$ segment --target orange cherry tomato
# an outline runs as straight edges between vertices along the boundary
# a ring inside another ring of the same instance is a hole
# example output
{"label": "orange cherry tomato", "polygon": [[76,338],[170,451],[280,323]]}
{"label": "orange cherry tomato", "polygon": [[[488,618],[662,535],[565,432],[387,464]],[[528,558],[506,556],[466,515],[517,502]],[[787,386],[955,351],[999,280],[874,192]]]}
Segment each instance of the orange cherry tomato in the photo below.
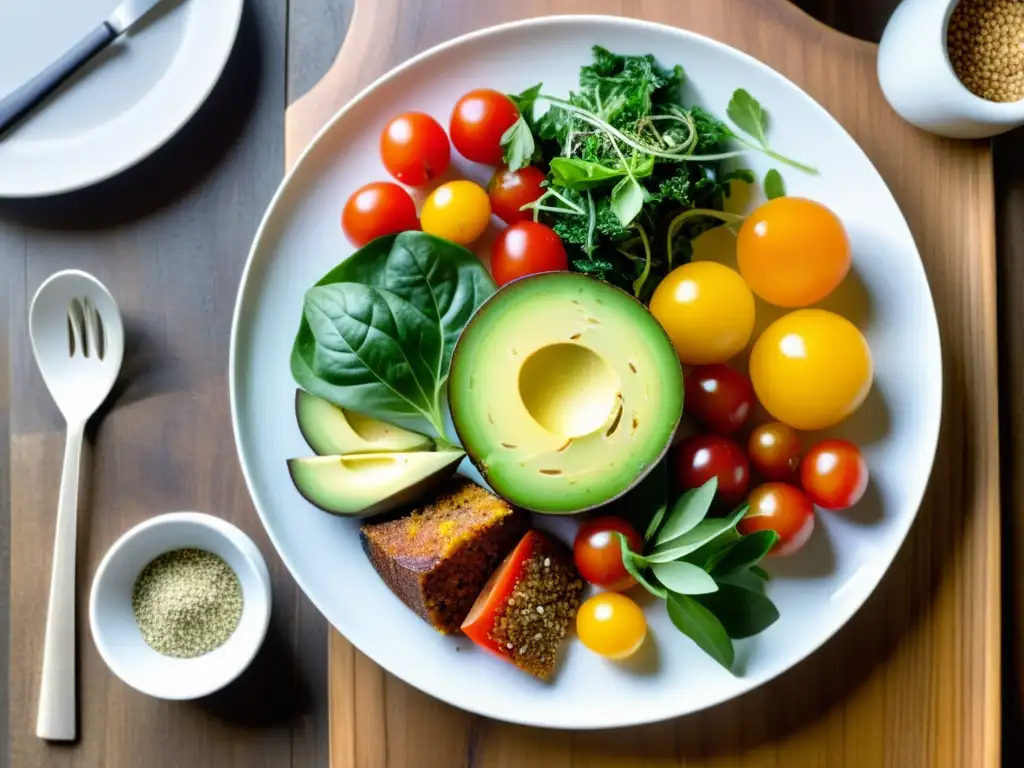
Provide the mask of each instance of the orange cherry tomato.
{"label": "orange cherry tomato", "polygon": [[613,592],[602,592],[588,599],[580,607],[577,614],[577,634],[582,643],[590,650],[609,659],[623,659],[633,654],[643,643],[647,633],[647,627],[644,613],[636,603],[624,595]]}
{"label": "orange cherry tomato", "polygon": [[803,492],[791,485],[781,482],[767,482],[755,488],[748,497],[749,511],[738,523],[737,530],[742,536],[763,530],[775,530],[780,538],[769,554],[773,556],[786,556],[794,553],[804,546],[813,532],[815,521],[813,504]]}
{"label": "orange cherry tomato", "polygon": [[413,187],[421,186],[444,173],[450,162],[450,147],[448,138],[443,128],[433,117],[421,112],[408,112],[393,118],[383,129],[380,140],[380,150],[384,167],[399,181]]}
{"label": "orange cherry tomato", "polygon": [[619,592],[627,590],[637,583],[628,572],[623,563],[620,544],[616,532],[624,535],[631,551],[638,553],[643,552],[643,540],[628,521],[613,516],[601,516],[582,523],[574,540],[574,558],[576,566],[583,578],[595,585],[610,591]]}
{"label": "orange cherry tomato", "polygon": [[737,255],[739,271],[753,292],[769,303],[788,308],[803,307],[818,302],[830,294],[845,278],[851,266],[851,251],[847,234],[839,218],[829,209],[820,203],[797,197],[780,197],[763,204],[748,217],[740,229],[737,242]]}
{"label": "orange cherry tomato", "polygon": [[799,430],[816,430],[829,428],[849,416],[862,404],[870,389],[873,377],[873,363],[870,350],[864,337],[852,323],[837,314],[822,309],[801,309],[783,316],[769,325],[755,343],[751,352],[749,370],[755,392],[762,405],[774,418]]}
{"label": "orange cherry tomato", "polygon": [[828,510],[841,510],[851,507],[861,499],[867,487],[869,476],[867,465],[859,449],[851,442],[839,439],[829,439],[815,445],[808,452],[800,468],[804,491],[815,504]]}
{"label": "orange cherry tomato", "polygon": [[748,343],[754,326],[755,306],[753,295],[741,276],[735,271],[713,261],[694,261],[678,267],[668,274],[657,287],[650,301],[650,311],[668,333],[682,363],[692,365],[725,362],[739,353]]}
{"label": "orange cherry tomato", "polygon": [[352,194],[345,205],[342,214],[342,228],[348,238],[355,246],[360,247],[378,237],[403,231],[420,229],[415,204],[407,191],[397,184],[390,182],[373,182],[362,187]]}

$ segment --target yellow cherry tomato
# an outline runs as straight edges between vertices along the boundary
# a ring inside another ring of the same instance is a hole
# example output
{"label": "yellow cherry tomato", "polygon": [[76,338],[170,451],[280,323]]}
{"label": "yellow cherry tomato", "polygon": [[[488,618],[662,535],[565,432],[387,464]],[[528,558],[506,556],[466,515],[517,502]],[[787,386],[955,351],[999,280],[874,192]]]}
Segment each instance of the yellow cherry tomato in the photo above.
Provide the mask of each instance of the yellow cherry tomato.
{"label": "yellow cherry tomato", "polygon": [[786,308],[804,307],[824,299],[841,283],[850,269],[851,251],[847,234],[840,220],[830,209],[815,201],[793,197],[780,197],[759,206],[745,221],[737,237],[737,259],[740,273],[753,292],[769,303]]}
{"label": "yellow cherry tomato", "polygon": [[469,181],[459,180],[442,184],[433,191],[426,200],[420,213],[420,222],[423,231],[462,245],[468,245],[477,239],[487,227],[491,212],[488,194],[481,186]]}
{"label": "yellow cherry tomato", "polygon": [[683,364],[693,365],[725,362],[740,352],[748,343],[754,326],[755,306],[753,295],[741,276],[733,270],[714,261],[696,261],[680,266],[669,273],[656,289],[650,301],[650,310],[669,335]]}
{"label": "yellow cherry tomato", "polygon": [[867,342],[859,330],[849,321],[834,313],[819,309],[801,309],[785,315],[769,325],[754,344],[750,359],[750,377],[759,401],[775,419],[800,430],[817,430],[833,426],[854,412],[866,398],[873,380],[873,361]]}
{"label": "yellow cherry tomato", "polygon": [[590,598],[581,605],[577,614],[577,633],[582,643],[593,652],[610,659],[623,659],[634,653],[644,641],[647,631],[646,621],[642,610],[633,600],[619,593],[603,592]]}

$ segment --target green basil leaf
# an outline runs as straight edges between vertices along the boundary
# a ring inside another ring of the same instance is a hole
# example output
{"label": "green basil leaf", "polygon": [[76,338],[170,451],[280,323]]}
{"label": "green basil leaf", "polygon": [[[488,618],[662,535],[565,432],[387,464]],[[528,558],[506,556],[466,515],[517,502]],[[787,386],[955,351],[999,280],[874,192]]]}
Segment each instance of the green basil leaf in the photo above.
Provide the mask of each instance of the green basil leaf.
{"label": "green basil leaf", "polygon": [[749,572],[753,574],[763,581],[769,581],[771,577],[769,573],[764,569],[756,565],[752,565],[749,569]]}
{"label": "green basil leaf", "polygon": [[711,541],[683,557],[685,561],[692,563],[708,570],[707,563],[715,554],[729,546],[741,538],[739,533],[734,528],[725,531]]}
{"label": "green basil leaf", "polygon": [[682,494],[674,504],[655,542],[660,545],[686,533],[692,529],[705,518],[713,500],[717,487],[717,477],[713,476],[698,488],[691,489]]}
{"label": "green basil leaf", "polygon": [[645,533],[644,539],[645,543],[650,541],[657,531],[665,515],[667,508],[667,500],[660,503],[656,510],[654,515],[651,520]]}
{"label": "green basil leaf", "polygon": [[[423,415],[443,438],[439,403],[456,341],[477,308],[497,289],[486,268],[472,252],[453,243],[417,230],[373,240],[327,273],[309,292],[291,355],[292,376],[302,388],[341,406],[383,419],[396,416]],[[382,357],[385,346],[395,352],[395,370],[387,373],[386,379],[395,379],[398,389],[384,383],[382,378],[342,357],[355,353],[342,351],[336,320],[347,325],[349,320],[335,315],[355,311],[359,302],[375,302],[378,312],[367,314],[368,304],[361,309],[365,338],[359,342],[367,359]],[[319,289],[342,284],[358,284],[377,291],[376,297],[346,288],[340,294],[322,293]],[[404,375],[411,374],[431,404],[425,406],[404,382]],[[319,340],[308,319],[310,311],[315,315],[323,338]],[[397,325],[382,333],[379,325]]]}
{"label": "green basil leaf", "polygon": [[767,147],[766,135],[768,116],[760,104],[750,93],[743,89],[736,89],[727,107],[727,115],[740,129],[757,139],[762,147]]}
{"label": "green basil leaf", "polygon": [[705,566],[713,576],[718,577],[732,573],[746,570],[763,559],[779,540],[779,535],[773,530],[761,530],[742,537],[734,543],[711,556]]}
{"label": "green basil leaf", "polygon": [[678,561],[680,562],[657,563],[653,565],[651,570],[660,583],[673,592],[680,594],[704,594],[717,591],[718,587],[715,581],[704,569],[690,563]]}
{"label": "green basil leaf", "polygon": [[[560,187],[581,191],[600,187],[627,176],[627,171],[622,165],[610,166],[577,158],[563,157],[554,157],[549,162],[552,178],[552,185]],[[629,169],[635,179],[650,176],[654,168],[654,156],[644,156],[635,165],[631,165]]]}
{"label": "green basil leaf", "polygon": [[779,611],[769,598],[761,594],[727,582],[719,583],[719,590],[714,593],[704,594],[694,598],[717,617],[730,638],[737,639],[745,638],[761,633],[779,619]]}
{"label": "green basil leaf", "polygon": [[665,544],[657,546],[654,551],[643,558],[646,563],[651,564],[662,562],[671,562],[699,549],[727,531],[732,530],[748,509],[748,505],[744,504],[739,507],[728,518],[716,518],[703,520],[686,533],[669,541]]}
{"label": "green basil leaf", "polygon": [[766,173],[763,184],[766,197],[770,200],[785,196],[786,192],[783,178],[777,169],[772,168]]}
{"label": "green basil leaf", "polygon": [[731,669],[735,656],[734,647],[728,634],[717,616],[694,598],[684,595],[669,593],[666,601],[668,614],[674,625],[682,632],[689,637],[706,653],[727,669]]}
{"label": "green basil leaf", "polygon": [[500,139],[500,145],[505,148],[503,158],[510,171],[515,171],[527,165],[531,162],[536,148],[534,138],[529,125],[525,118],[521,115],[505,132]]}
{"label": "green basil leaf", "polygon": [[629,574],[645,589],[653,595],[664,600],[667,594],[665,589],[657,585],[653,584],[644,576],[634,553],[629,549],[627,539],[623,534],[616,532],[614,535],[618,537],[623,564]]}
{"label": "green basil leaf", "polygon": [[643,207],[647,194],[642,186],[635,178],[625,177],[618,182],[612,190],[610,201],[612,210],[622,226],[628,226],[639,214]]}

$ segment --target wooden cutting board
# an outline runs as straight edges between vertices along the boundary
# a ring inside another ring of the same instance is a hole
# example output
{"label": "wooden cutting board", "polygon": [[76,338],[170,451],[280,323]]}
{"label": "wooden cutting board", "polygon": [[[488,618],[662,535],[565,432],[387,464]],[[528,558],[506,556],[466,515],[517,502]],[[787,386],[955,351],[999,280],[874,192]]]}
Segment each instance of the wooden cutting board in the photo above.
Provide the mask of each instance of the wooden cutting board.
{"label": "wooden cutting board", "polygon": [[875,77],[876,46],[836,33],[782,0],[518,0],[514,2],[387,0],[358,0],[349,33],[333,67],[311,91],[289,108],[285,117],[288,166],[333,113],[376,77],[422,50],[467,31],[518,18],[560,13],[603,13],[639,17],[697,31],[742,49],[787,75],[828,109],[865,149],[893,191],[917,240],[936,302],[944,355],[943,425],[931,485],[910,536],[881,585],[853,620],[817,653],[771,683],[722,706],[670,722],[618,731],[574,733],[516,727],[472,716],[431,699],[383,671],[333,631],[330,639],[331,767],[512,768],[543,766],[751,766],[892,768],[997,766],[1000,758],[1000,562],[994,218],[992,164],[987,143],[953,143],[922,133],[902,122],[885,103]]}

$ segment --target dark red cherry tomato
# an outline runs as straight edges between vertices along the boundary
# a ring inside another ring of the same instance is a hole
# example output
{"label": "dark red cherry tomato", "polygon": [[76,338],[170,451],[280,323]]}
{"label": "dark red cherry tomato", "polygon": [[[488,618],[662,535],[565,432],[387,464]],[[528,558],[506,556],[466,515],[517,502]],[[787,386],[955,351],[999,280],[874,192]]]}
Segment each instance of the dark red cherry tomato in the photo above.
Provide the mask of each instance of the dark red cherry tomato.
{"label": "dark red cherry tomato", "polygon": [[707,364],[695,366],[685,378],[684,410],[691,418],[705,429],[720,435],[731,435],[741,429],[754,409],[756,401],[752,383],[748,377],[725,364]]}
{"label": "dark red cherry tomato", "polygon": [[718,506],[734,507],[746,498],[750,482],[750,466],[746,455],[740,446],[730,439],[715,435],[697,435],[684,438],[675,449],[674,466],[678,485],[683,490],[699,487],[713,476],[717,477],[717,489],[715,497]]}
{"label": "dark red cherry tomato", "polygon": [[754,470],[767,480],[794,482],[798,480],[802,446],[799,434],[794,428],[780,422],[772,422],[757,426],[751,433],[748,442],[748,454]]}
{"label": "dark red cherry tomato", "polygon": [[533,221],[517,222],[501,231],[493,243],[491,251],[490,267],[493,278],[499,286],[521,277],[542,272],[563,271],[568,269],[568,257],[560,239],[551,228]]}

